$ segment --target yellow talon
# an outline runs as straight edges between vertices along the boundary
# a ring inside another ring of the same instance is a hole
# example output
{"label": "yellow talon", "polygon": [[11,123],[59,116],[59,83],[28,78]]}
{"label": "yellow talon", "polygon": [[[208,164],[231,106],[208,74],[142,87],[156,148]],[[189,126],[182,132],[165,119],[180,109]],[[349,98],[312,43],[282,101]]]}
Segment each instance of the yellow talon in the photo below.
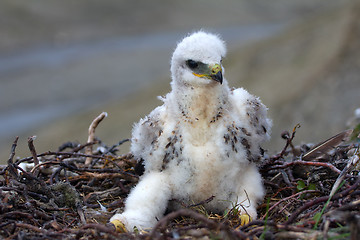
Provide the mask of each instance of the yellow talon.
{"label": "yellow talon", "polygon": [[247,224],[252,220],[250,216],[247,214],[243,214],[239,216],[240,220],[240,225],[242,226]]}
{"label": "yellow talon", "polygon": [[110,222],[115,226],[116,231],[120,233],[124,233],[127,232],[127,231],[124,224],[119,220],[114,220]]}

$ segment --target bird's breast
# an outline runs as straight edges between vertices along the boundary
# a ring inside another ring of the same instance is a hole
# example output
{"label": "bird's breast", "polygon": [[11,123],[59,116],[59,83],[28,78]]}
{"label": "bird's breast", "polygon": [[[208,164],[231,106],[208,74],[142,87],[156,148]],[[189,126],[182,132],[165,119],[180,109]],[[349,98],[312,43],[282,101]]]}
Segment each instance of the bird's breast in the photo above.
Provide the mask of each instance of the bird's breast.
{"label": "bird's breast", "polygon": [[[184,148],[183,155],[187,161],[181,163],[177,169],[173,169],[174,173],[172,175],[175,179],[181,179],[185,180],[181,184],[177,184],[177,188],[174,192],[179,194],[175,196],[185,201],[188,200],[187,204],[199,203],[214,196],[218,199],[209,204],[215,204],[210,209],[223,209],[224,200],[230,200],[228,194],[235,190],[233,189],[227,189],[227,185],[222,184],[225,178],[230,182],[234,182],[235,180],[234,174],[238,172],[237,166],[230,162],[224,160],[220,153],[219,148],[215,142],[211,141],[207,141],[206,143],[200,146],[197,146],[193,144],[186,144]],[[182,178],[177,177],[177,175],[185,176],[184,172],[188,171],[186,178],[180,177]],[[222,203],[218,201],[222,199]]]}
{"label": "bird's breast", "polygon": [[188,139],[189,143],[194,146],[203,146],[210,141],[214,139],[214,130],[212,126],[210,125],[208,121],[199,120],[194,122],[185,124],[184,127],[184,137]]}

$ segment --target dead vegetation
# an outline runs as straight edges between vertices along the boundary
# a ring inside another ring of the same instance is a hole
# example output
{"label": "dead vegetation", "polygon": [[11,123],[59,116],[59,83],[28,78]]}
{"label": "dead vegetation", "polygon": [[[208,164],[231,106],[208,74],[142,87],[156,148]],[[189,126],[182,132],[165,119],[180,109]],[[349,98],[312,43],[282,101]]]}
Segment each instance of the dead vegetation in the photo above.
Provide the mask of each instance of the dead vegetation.
{"label": "dead vegetation", "polygon": [[[238,217],[239,206],[235,206],[228,212],[221,216],[207,212],[200,203],[168,214],[158,222],[155,228],[148,232],[118,233],[107,222],[116,209],[123,207],[125,199],[130,190],[137,182],[139,177],[136,173],[136,163],[130,154],[117,156],[117,150],[125,140],[113,146],[106,146],[94,136],[96,126],[89,129],[89,141],[84,144],[68,142],[60,146],[58,150],[38,154],[33,143],[34,137],[28,139],[31,156],[23,159],[14,159],[18,138],[13,143],[7,165],[0,167],[0,236],[5,239],[187,239],[360,239],[360,214],[359,139],[355,137],[350,143],[345,141],[353,131],[345,131],[315,146],[308,144],[294,146],[293,142],[298,125],[290,133],[285,131],[282,135],[286,142],[285,147],[277,154],[265,157],[260,167],[266,189],[266,197],[258,209],[259,218],[243,226]],[[213,200],[210,195],[204,202]]]}

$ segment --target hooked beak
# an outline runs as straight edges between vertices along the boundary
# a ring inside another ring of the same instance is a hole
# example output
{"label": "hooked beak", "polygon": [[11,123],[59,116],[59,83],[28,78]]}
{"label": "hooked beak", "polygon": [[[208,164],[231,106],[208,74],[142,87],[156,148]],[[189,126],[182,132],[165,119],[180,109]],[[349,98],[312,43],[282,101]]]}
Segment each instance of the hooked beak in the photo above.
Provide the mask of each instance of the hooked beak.
{"label": "hooked beak", "polygon": [[221,85],[223,81],[222,69],[220,65],[219,64],[215,64],[215,65],[211,67],[211,73],[210,75],[211,79],[212,79],[220,83]]}
{"label": "hooked beak", "polygon": [[215,64],[213,65],[204,65],[205,69],[200,73],[197,73],[193,72],[193,75],[203,78],[211,79],[222,84],[223,81],[222,68],[220,64]]}

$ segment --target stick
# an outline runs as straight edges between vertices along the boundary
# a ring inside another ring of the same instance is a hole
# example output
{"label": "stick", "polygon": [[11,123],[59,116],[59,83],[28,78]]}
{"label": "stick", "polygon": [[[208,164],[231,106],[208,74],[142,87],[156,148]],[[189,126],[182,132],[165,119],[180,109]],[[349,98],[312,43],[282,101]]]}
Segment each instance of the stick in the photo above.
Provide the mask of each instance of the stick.
{"label": "stick", "polygon": [[151,232],[150,235],[150,239],[154,239],[155,235],[157,229],[163,230],[170,221],[178,217],[182,216],[186,217],[190,217],[198,221],[200,221],[207,225],[209,228],[214,229],[218,228],[221,225],[214,221],[209,219],[203,215],[191,210],[187,209],[181,209],[179,210],[171,213],[167,215],[160,220],[158,222],[154,227]]}
{"label": "stick", "polygon": [[77,212],[80,218],[80,220],[83,226],[84,225],[87,223],[86,220],[84,213],[84,212],[81,205],[79,204],[77,204]]}
{"label": "stick", "polygon": [[285,198],[282,199],[277,202],[271,207],[269,209],[267,212],[261,219],[262,221],[268,214],[269,216],[270,211],[271,211],[278,205],[282,202],[286,201],[290,199],[298,196],[303,194],[310,193],[314,193],[319,191],[313,190],[304,190],[306,191],[302,191]]}
{"label": "stick", "polygon": [[326,167],[330,169],[338,174],[342,173],[341,172],[340,170],[330,163],[322,162],[314,162],[298,160],[295,160],[295,161],[281,165],[277,165],[270,167],[266,169],[268,171],[276,169],[282,169],[290,167],[296,165],[302,165],[317,166]]}
{"label": "stick", "polygon": [[[292,214],[289,218],[285,223],[285,225],[288,225],[294,222],[300,214],[301,213],[307,209],[311,207],[319,204],[323,202],[326,202],[329,198],[329,196],[322,196],[324,197],[315,198],[314,200],[310,201],[309,201],[292,213]],[[360,186],[360,177],[358,177],[358,178],[354,185],[339,193],[334,195],[332,198],[332,200],[336,200],[337,199],[345,196],[356,189]]]}
{"label": "stick", "polygon": [[278,160],[279,159],[283,157],[286,151],[289,146],[290,145],[291,145],[293,140],[295,136],[296,130],[298,128],[300,128],[300,124],[297,124],[293,129],[291,136],[290,137],[288,133],[284,134],[284,135],[283,139],[284,138],[286,139],[286,143],[284,148],[283,149],[279,154],[272,157],[271,160],[272,161]]}
{"label": "stick", "polygon": [[1,171],[0,173],[3,174],[4,174],[7,169],[12,175],[17,177],[18,176],[16,168],[14,166],[13,159],[15,155],[15,151],[19,137],[17,136],[14,141],[11,148],[11,152],[8,161],[8,166]]}
{"label": "stick", "polygon": [[[37,157],[49,156],[54,155],[54,156],[71,157],[85,157],[94,158],[98,158],[106,160],[110,160],[108,156],[92,155],[82,153],[72,152],[57,152],[47,151],[49,152],[42,153],[37,155]],[[16,162],[16,164],[18,164],[22,162],[28,161],[32,159],[33,159],[32,155],[31,157],[28,157],[21,159]],[[127,156],[126,154],[125,156]]]}
{"label": "stick", "polygon": [[338,177],[336,181],[333,186],[329,196],[330,198],[334,195],[341,183],[344,179],[345,178],[347,173],[353,169],[359,161],[359,156],[355,155],[354,155],[349,159],[347,164]]}
{"label": "stick", "polygon": [[[100,115],[93,120],[89,127],[88,134],[89,134],[88,137],[87,143],[90,143],[94,141],[95,137],[95,130],[99,123],[106,117],[107,117],[107,113],[106,112],[102,112]],[[93,154],[92,153],[92,145],[90,145],[85,148],[85,153],[89,155]],[[89,166],[91,162],[92,158],[86,158],[85,165],[85,166]]]}
{"label": "stick", "polygon": [[39,163],[39,159],[38,161],[37,155],[33,142],[36,138],[36,136],[32,136],[28,138],[28,146],[30,151],[33,157],[34,165],[35,166],[37,166]]}
{"label": "stick", "polygon": [[[150,235],[145,239],[155,239],[156,232],[157,230],[164,231],[166,226],[167,225],[168,225],[170,221],[176,218],[181,216],[185,217],[189,217],[201,222],[205,224],[209,229],[218,230],[225,230],[234,237],[235,232],[232,232],[226,225],[222,223],[218,223],[212,220],[201,214],[196,212],[189,209],[181,209],[179,210],[171,213],[160,219],[150,233]],[[247,235],[241,231],[237,231],[236,236],[240,239],[247,239]]]}
{"label": "stick", "polygon": [[112,229],[104,225],[100,224],[93,223],[89,223],[84,225],[80,228],[83,229],[95,229],[101,232],[103,232],[109,234],[113,236],[118,237],[118,233],[116,232]]}
{"label": "stick", "polygon": [[15,150],[17,146],[17,142],[19,138],[18,136],[17,136],[14,141],[11,148],[11,152],[8,160],[8,164],[12,164],[13,163],[13,159],[15,155]]}

